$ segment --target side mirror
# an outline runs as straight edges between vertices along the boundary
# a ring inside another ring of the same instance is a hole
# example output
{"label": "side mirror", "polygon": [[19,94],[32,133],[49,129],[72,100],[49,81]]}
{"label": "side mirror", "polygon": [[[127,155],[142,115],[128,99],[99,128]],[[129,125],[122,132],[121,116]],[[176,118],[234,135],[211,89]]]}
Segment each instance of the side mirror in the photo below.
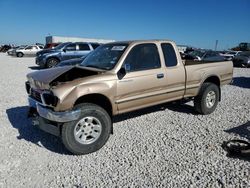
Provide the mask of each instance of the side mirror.
{"label": "side mirror", "polygon": [[130,64],[124,64],[118,72],[117,74],[119,79],[121,79],[125,76],[128,71],[129,73],[131,69]]}
{"label": "side mirror", "polygon": [[126,75],[126,71],[124,67],[123,67],[118,71],[117,75],[119,80],[120,80]]}

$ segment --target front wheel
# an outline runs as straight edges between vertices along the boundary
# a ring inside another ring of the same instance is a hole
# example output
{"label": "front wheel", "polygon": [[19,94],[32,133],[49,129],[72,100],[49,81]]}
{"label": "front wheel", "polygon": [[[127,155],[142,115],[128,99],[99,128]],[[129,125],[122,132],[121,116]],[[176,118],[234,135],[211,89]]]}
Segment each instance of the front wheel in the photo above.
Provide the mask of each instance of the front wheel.
{"label": "front wheel", "polygon": [[204,83],[201,88],[199,93],[198,96],[195,97],[194,102],[194,106],[196,111],[204,115],[212,113],[215,110],[219,100],[219,87],[216,85],[212,83]]}
{"label": "front wheel", "polygon": [[62,139],[63,143],[68,150],[74,154],[78,155],[82,154],[86,154],[94,152],[100,149],[107,141],[111,133],[112,125],[111,119],[107,112],[101,107],[94,104],[89,103],[86,103],[75,106],[81,109],[81,114],[79,119],[75,121],[64,123],[62,129]]}
{"label": "front wheel", "polygon": [[59,62],[59,60],[55,58],[51,58],[49,59],[48,59],[47,63],[47,67],[50,68],[55,67]]}
{"label": "front wheel", "polygon": [[22,52],[18,52],[17,55],[17,57],[23,57],[24,54]]}

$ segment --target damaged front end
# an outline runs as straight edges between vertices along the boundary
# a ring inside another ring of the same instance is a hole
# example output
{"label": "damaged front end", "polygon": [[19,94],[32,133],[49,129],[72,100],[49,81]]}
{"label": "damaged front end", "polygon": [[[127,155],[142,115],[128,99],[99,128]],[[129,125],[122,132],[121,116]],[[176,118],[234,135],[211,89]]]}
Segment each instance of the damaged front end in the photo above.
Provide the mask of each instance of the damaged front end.
{"label": "damaged front end", "polygon": [[76,120],[79,118],[81,112],[79,109],[64,111],[54,111],[55,107],[60,103],[60,96],[56,96],[53,92],[53,88],[57,88],[61,84],[72,81],[77,79],[94,75],[98,74],[98,71],[88,70],[78,67],[60,67],[52,69],[34,72],[27,75],[28,80],[25,84],[28,95],[28,99],[30,110],[28,115],[32,120],[32,124],[37,126],[41,129],[51,134],[58,136],[60,135],[60,125],[63,123]]}

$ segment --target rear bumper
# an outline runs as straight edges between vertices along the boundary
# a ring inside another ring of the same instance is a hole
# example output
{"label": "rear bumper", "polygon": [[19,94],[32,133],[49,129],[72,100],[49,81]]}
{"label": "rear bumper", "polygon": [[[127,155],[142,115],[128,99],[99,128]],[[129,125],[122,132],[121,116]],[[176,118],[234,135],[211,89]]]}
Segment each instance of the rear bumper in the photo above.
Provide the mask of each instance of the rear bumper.
{"label": "rear bumper", "polygon": [[46,119],[51,121],[56,122],[62,123],[76,120],[80,117],[80,113],[81,113],[80,109],[69,111],[60,112],[56,112],[51,109],[48,107],[44,106],[36,101],[30,97],[28,98],[29,104],[29,106],[35,108],[39,116],[40,116]]}

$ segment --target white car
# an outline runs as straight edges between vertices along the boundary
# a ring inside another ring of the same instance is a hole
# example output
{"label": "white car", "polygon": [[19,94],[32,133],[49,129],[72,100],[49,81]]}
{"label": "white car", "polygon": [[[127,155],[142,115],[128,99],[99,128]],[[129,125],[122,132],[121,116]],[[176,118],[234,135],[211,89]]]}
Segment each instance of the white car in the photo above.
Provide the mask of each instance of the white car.
{"label": "white car", "polygon": [[241,51],[229,51],[223,54],[220,55],[224,56],[227,60],[232,60],[235,56],[239,54]]}
{"label": "white car", "polygon": [[41,51],[42,49],[43,51],[43,46],[39,45],[30,45],[23,49],[17,49],[16,52],[16,56],[19,57],[23,57],[24,55],[31,56],[35,56],[37,52]]}

